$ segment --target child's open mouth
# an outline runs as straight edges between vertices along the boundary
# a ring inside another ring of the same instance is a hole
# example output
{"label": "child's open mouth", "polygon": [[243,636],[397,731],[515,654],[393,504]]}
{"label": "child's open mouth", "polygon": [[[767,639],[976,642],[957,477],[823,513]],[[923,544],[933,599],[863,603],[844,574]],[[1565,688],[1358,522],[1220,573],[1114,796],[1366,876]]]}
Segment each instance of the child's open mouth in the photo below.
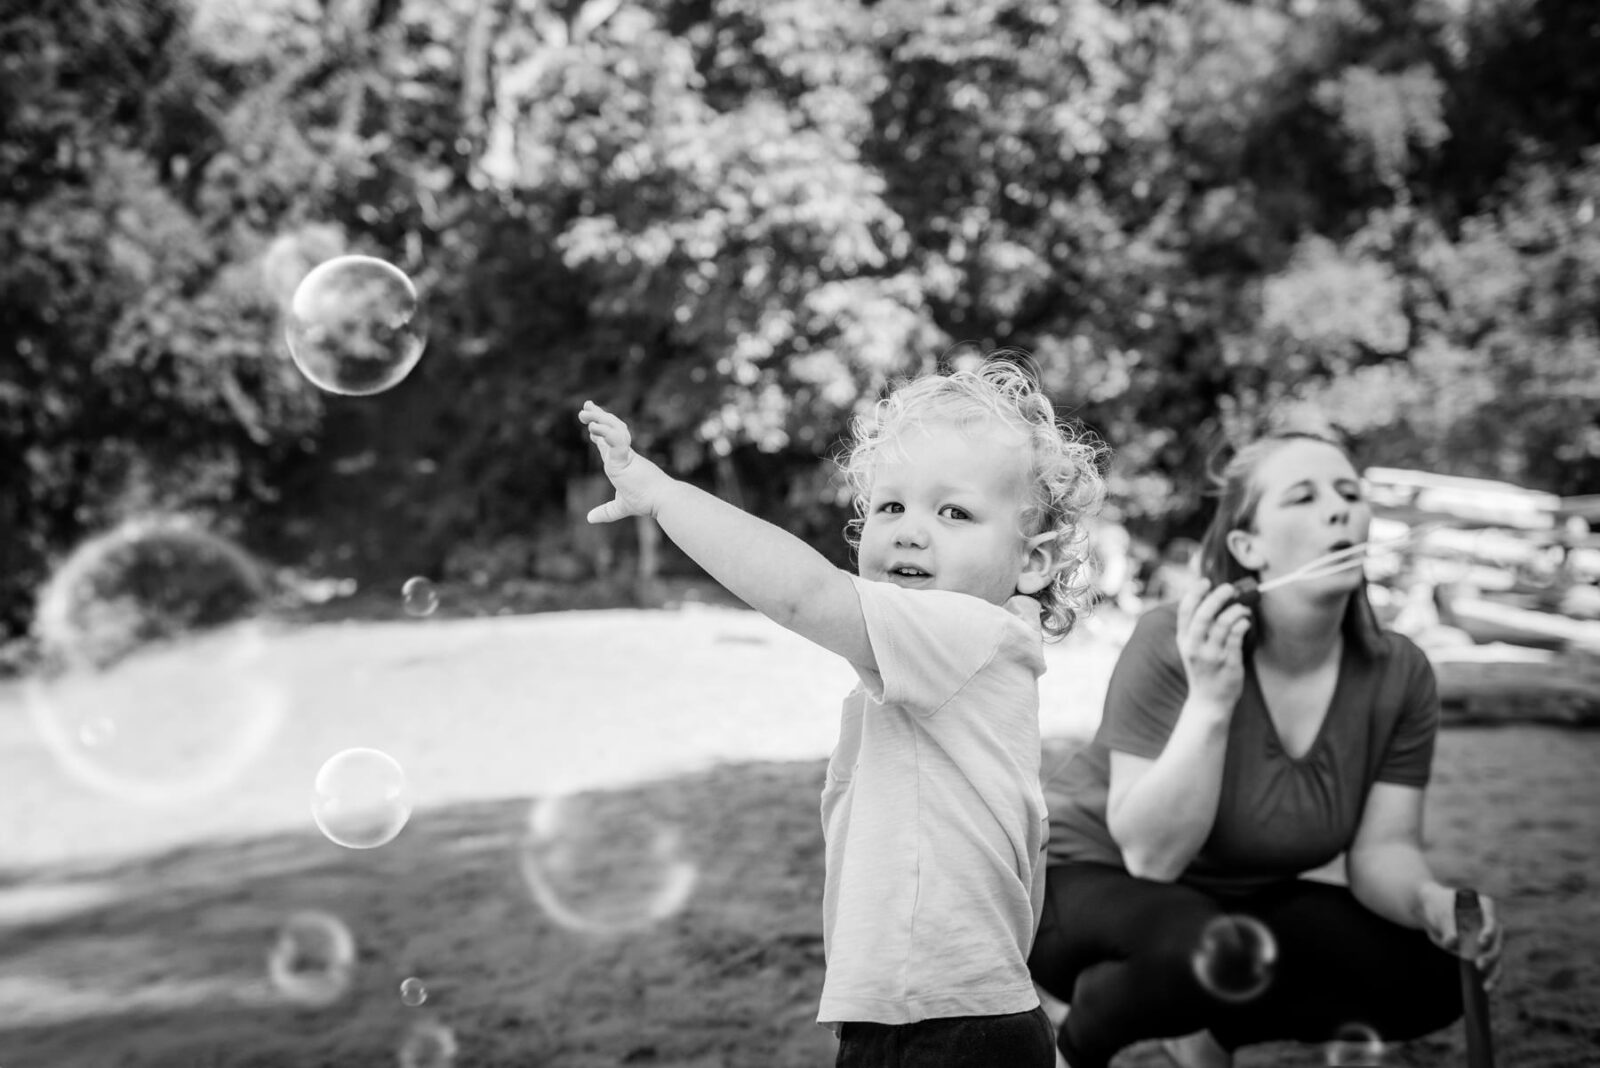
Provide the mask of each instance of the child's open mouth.
{"label": "child's open mouth", "polygon": [[931,579],[932,575],[922,568],[909,565],[899,565],[889,569],[888,574],[891,579],[897,579],[905,581],[917,581]]}

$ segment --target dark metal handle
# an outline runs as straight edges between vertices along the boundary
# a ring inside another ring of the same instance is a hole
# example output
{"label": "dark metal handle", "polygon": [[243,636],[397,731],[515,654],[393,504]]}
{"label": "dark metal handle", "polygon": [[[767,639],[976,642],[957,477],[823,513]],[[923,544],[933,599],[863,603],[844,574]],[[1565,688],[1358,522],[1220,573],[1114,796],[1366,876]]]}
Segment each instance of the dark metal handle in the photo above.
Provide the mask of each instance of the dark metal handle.
{"label": "dark metal handle", "polygon": [[1483,976],[1476,964],[1478,941],[1484,922],[1482,909],[1476,891],[1469,889],[1458,889],[1455,898],[1455,911],[1457,938],[1457,950],[1463,1007],[1463,1019],[1466,1041],[1467,1068],[1494,1068],[1491,1024],[1487,995],[1483,985]]}

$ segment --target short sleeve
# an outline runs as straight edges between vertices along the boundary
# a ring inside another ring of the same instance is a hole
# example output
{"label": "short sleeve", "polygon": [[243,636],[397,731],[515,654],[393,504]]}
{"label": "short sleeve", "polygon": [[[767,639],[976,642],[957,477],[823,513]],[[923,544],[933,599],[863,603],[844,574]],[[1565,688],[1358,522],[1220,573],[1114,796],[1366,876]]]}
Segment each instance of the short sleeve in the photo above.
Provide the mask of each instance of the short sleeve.
{"label": "short sleeve", "polygon": [[1103,715],[1096,740],[1108,749],[1150,759],[1160,756],[1187,697],[1188,681],[1176,643],[1176,607],[1165,604],[1142,615],[1121,652],[1108,685]]}
{"label": "short sleeve", "polygon": [[894,703],[930,714],[942,708],[995,656],[1008,625],[1022,625],[1007,610],[966,594],[937,590],[908,590],[889,583],[854,578],[878,671],[859,671],[867,691],[885,704]]}
{"label": "short sleeve", "polygon": [[1376,776],[1377,781],[1420,788],[1426,786],[1430,778],[1435,743],[1441,713],[1435,674],[1425,654],[1407,639],[1394,635],[1390,640],[1395,642],[1394,656],[1402,674],[1404,694],[1399,713]]}

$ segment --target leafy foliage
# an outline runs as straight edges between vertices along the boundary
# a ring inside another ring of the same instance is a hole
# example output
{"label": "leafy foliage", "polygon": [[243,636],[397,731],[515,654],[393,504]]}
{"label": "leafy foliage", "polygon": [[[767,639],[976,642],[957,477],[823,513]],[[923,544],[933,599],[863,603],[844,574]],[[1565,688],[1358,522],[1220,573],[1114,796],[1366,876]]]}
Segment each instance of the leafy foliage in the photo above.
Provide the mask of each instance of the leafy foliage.
{"label": "leafy foliage", "polygon": [[[1213,450],[1306,405],[1353,433],[1368,460],[1519,480],[1564,494],[1600,491],[1596,277],[1600,150],[1594,119],[1600,41],[1586,8],[1553,0],[1246,2],[723,0],[151,0],[113,5],[70,0],[0,15],[0,475],[0,631],[20,632],[52,562],[88,534],[143,510],[197,510],[274,560],[350,573],[440,572],[463,553],[521,560],[573,548],[568,508],[590,490],[594,464],[571,413],[590,394],[633,417],[644,449],[838,552],[843,510],[825,460],[851,415],[891,380],[972,348],[1025,348],[1060,404],[1108,439],[1117,509],[1152,538],[1189,531],[1203,514],[1204,469]],[[430,349],[411,378],[377,399],[324,397],[295,373],[279,342],[278,309],[309,266],[346,250],[382,256],[413,275],[434,313]]]}

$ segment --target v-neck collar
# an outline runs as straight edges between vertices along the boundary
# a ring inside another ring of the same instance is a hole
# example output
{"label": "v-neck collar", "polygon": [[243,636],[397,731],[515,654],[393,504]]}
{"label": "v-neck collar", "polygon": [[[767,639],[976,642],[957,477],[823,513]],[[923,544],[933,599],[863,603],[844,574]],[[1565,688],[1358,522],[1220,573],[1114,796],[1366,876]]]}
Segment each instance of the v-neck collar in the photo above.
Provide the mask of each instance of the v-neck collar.
{"label": "v-neck collar", "polygon": [[1298,766],[1309,763],[1324,743],[1350,674],[1351,643],[1347,637],[1342,640],[1334,687],[1331,692],[1318,727],[1309,744],[1301,755],[1295,757],[1284,742],[1274,721],[1253,660],[1247,672],[1247,683],[1253,690],[1256,705],[1265,730],[1268,743],[1289,763]]}

